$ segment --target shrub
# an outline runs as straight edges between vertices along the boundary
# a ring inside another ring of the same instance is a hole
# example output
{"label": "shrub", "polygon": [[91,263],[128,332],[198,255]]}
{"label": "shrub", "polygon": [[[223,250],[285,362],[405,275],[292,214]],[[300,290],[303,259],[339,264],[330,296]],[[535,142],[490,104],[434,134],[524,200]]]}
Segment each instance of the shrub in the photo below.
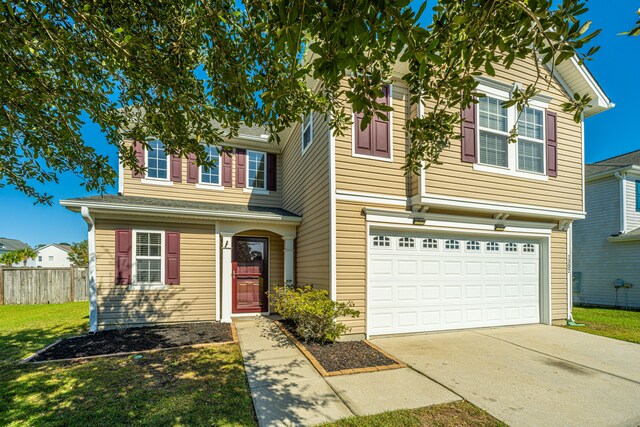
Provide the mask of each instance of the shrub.
{"label": "shrub", "polygon": [[323,343],[334,341],[351,329],[336,319],[340,317],[359,317],[360,312],[352,308],[353,303],[336,302],[330,299],[326,290],[315,290],[310,286],[304,287],[279,287],[270,292],[269,296],[273,309],[281,315],[283,319],[290,320],[294,323],[296,332],[302,340]]}

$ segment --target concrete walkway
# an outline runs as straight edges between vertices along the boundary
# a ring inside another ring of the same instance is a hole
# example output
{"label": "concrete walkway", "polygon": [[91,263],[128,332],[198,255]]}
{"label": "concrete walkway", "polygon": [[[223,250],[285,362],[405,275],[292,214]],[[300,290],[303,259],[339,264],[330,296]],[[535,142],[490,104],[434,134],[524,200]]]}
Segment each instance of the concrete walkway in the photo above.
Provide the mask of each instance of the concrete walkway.
{"label": "concrete walkway", "polygon": [[259,424],[263,426],[301,425],[308,426],[336,420],[354,415],[367,415],[396,409],[413,408],[459,400],[458,396],[417,372],[408,368],[376,372],[323,378],[273,322],[266,318],[258,317],[235,321],[250,388]]}

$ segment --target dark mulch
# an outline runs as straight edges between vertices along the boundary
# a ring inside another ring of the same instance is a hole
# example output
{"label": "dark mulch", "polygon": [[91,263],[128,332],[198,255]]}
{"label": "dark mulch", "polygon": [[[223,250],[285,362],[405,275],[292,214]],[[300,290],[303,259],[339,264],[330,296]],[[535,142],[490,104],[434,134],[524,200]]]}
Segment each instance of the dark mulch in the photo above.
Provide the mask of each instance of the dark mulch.
{"label": "dark mulch", "polygon": [[299,340],[318,361],[327,372],[382,366],[395,365],[397,362],[387,357],[367,344],[363,341],[340,341],[331,343],[321,344],[313,342],[303,342],[296,333],[294,324],[290,321],[280,320],[281,324]]}
{"label": "dark mulch", "polygon": [[91,334],[65,339],[35,357],[32,361],[42,361],[104,355],[126,352],[133,352],[208,343],[229,342],[233,340],[230,324],[215,322],[203,322],[199,323],[188,323],[172,325],[141,327],[101,331]]}

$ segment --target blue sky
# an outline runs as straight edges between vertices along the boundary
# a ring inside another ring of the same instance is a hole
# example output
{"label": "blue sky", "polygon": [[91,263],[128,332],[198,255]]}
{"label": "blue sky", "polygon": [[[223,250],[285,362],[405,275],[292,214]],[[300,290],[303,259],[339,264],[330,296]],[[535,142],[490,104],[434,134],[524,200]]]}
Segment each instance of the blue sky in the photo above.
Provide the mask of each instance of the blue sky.
{"label": "blue sky", "polygon": [[[631,38],[616,35],[633,27],[638,5],[632,2],[589,1],[590,10],[585,18],[593,21],[592,28],[599,28],[603,30],[596,42],[602,47],[588,67],[617,107],[589,119],[585,122],[586,140],[586,159],[588,163],[631,151],[640,149],[640,136],[636,135],[632,124],[639,119],[633,115],[637,110],[635,104],[640,96],[640,82],[637,77],[640,69],[640,37]],[[0,225],[0,237],[17,238],[31,245],[42,243],[75,242],[86,238],[86,226],[80,215],[69,211],[59,205],[59,199],[91,195],[81,186],[78,178],[71,173],[60,176],[60,183],[47,185],[45,190],[54,196],[53,206],[34,205],[33,201],[12,188],[0,187],[0,199],[3,203]],[[117,168],[117,153],[114,147],[107,145],[97,126],[89,123],[82,129],[85,142],[95,147],[101,153],[108,155],[112,166]],[[429,17],[429,12],[425,10],[425,17]],[[110,193],[115,193],[116,189],[111,189]]]}

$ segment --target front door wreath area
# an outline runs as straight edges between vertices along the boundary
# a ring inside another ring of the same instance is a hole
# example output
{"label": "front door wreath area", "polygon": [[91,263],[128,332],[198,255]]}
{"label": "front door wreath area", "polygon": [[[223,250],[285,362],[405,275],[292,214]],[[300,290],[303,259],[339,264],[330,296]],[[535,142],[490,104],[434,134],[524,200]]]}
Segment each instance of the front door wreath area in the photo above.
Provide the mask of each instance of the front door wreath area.
{"label": "front door wreath area", "polygon": [[333,376],[387,370],[407,367],[403,363],[366,340],[350,341],[338,341],[322,344],[310,341],[303,342],[297,335],[295,331],[295,324],[289,320],[277,320],[276,323],[283,332],[309,360],[322,376]]}
{"label": "front door wreath area", "polygon": [[158,326],[136,327],[100,331],[95,333],[63,339],[27,358],[25,362],[38,362],[74,359],[144,352],[191,346],[203,346],[211,344],[234,342],[234,335],[231,324],[216,322],[197,322]]}

